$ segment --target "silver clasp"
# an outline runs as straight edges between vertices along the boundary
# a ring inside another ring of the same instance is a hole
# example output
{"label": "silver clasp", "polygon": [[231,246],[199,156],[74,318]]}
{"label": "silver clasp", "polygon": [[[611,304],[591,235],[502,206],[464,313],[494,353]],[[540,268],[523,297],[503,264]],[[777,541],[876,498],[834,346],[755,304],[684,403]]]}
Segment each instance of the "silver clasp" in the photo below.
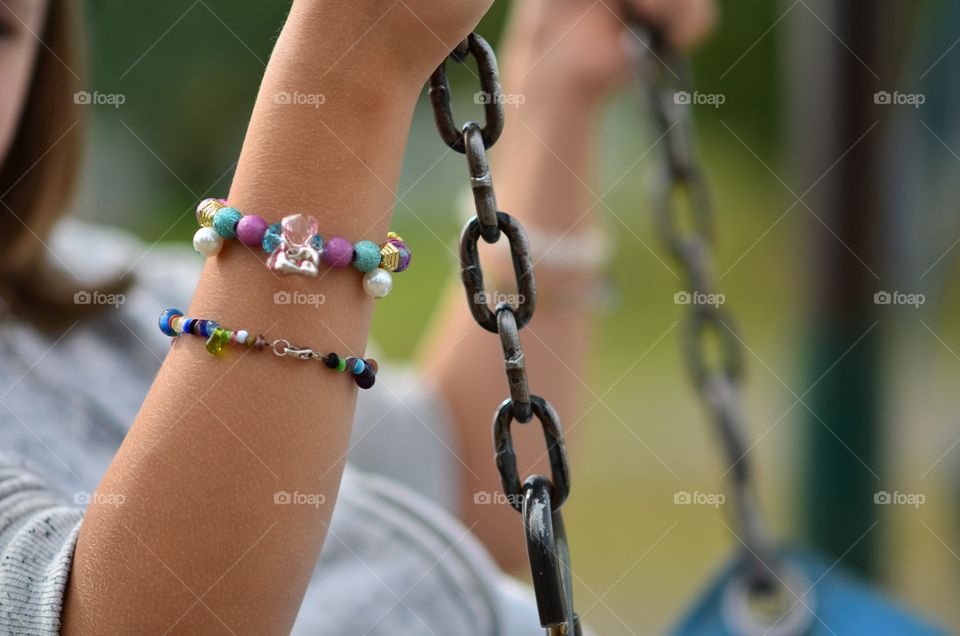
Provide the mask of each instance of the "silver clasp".
{"label": "silver clasp", "polygon": [[272,349],[275,355],[281,357],[288,356],[303,360],[308,360],[313,358],[317,358],[320,354],[308,348],[300,347],[293,345],[286,339],[279,339],[272,342]]}

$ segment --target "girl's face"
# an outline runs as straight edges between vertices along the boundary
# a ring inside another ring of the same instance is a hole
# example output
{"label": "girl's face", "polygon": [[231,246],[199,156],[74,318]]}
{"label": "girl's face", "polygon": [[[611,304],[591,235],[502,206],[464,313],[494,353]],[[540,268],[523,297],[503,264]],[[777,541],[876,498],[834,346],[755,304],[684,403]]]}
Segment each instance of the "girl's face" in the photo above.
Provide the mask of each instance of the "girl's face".
{"label": "girl's face", "polygon": [[2,164],[15,137],[23,106],[27,98],[34,65],[43,31],[48,0],[0,0],[0,164]]}

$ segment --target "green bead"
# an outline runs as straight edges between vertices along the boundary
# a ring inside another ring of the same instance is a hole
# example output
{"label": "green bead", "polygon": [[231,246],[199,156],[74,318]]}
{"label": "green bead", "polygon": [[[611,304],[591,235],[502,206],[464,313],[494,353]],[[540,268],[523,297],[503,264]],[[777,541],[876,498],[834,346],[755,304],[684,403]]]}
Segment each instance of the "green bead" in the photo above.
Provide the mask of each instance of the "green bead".
{"label": "green bead", "polygon": [[214,216],[212,226],[219,236],[225,239],[232,239],[236,238],[236,231],[237,225],[243,216],[238,210],[228,207],[222,209]]}
{"label": "green bead", "polygon": [[344,358],[340,358],[337,366],[336,369],[337,372],[343,372],[346,368],[346,361]]}
{"label": "green bead", "polygon": [[358,271],[367,272],[374,270],[379,266],[381,259],[380,247],[372,241],[365,240],[357,242],[354,246],[354,254],[353,265]]}
{"label": "green bead", "polygon": [[219,354],[222,349],[222,336],[223,330],[220,328],[216,328],[212,334],[211,334],[206,343],[206,349],[211,354]]}

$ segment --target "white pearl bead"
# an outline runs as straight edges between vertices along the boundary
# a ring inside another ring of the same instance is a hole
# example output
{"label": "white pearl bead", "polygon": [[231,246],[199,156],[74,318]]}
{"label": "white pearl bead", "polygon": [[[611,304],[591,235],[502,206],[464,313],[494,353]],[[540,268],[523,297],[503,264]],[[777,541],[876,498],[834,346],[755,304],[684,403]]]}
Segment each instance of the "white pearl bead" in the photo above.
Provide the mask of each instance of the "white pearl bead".
{"label": "white pearl bead", "polygon": [[195,250],[205,257],[211,257],[217,255],[221,250],[223,246],[223,239],[212,227],[202,227],[198,229],[193,238],[193,245]]}
{"label": "white pearl bead", "polygon": [[240,330],[235,333],[236,343],[243,345],[246,344],[247,338],[249,337],[249,333],[245,330]]}
{"label": "white pearl bead", "polygon": [[391,292],[393,281],[390,272],[381,268],[377,268],[366,273],[363,278],[363,287],[365,292],[370,296],[377,298],[381,298],[386,296]]}

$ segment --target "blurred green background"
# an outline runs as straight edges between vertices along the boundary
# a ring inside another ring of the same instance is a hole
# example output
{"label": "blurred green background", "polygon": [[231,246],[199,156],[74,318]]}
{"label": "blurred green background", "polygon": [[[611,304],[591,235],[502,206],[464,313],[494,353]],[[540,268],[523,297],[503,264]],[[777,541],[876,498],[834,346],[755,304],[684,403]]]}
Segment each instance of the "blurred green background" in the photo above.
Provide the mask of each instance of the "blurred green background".
{"label": "blurred green background", "polygon": [[[608,272],[615,295],[601,317],[596,354],[584,377],[590,388],[573,458],[574,492],[566,508],[576,576],[577,609],[601,633],[656,634],[672,623],[706,580],[737,546],[725,509],[673,505],[675,491],[720,492],[724,463],[680,362],[675,280],[636,237],[662,257],[644,185],[653,157],[638,164],[605,199],[630,229],[611,221],[617,251]],[[127,97],[122,107],[95,106],[84,186],[77,207],[81,215],[130,229],[145,239],[188,242],[196,227],[192,212],[198,198],[226,192],[263,69],[284,17],[286,2],[240,3],[224,0],[167,0],[161,4],[99,1],[88,2],[90,61],[88,88]],[[797,539],[796,497],[804,463],[817,461],[802,454],[800,441],[810,422],[800,408],[781,418],[796,398],[783,385],[802,389],[811,383],[803,367],[812,262],[811,238],[826,230],[801,207],[773,225],[794,200],[783,186],[732,134],[731,130],[780,175],[788,171],[782,64],[783,25],[774,28],[785,7],[762,0],[723,1],[721,29],[694,57],[699,91],[724,93],[727,101],[721,109],[697,108],[700,141],[719,210],[718,261],[728,305],[737,317],[747,346],[749,426],[761,500],[778,537]],[[887,411],[892,434],[883,472],[885,489],[924,493],[928,502],[919,509],[891,506],[882,515],[882,582],[893,595],[958,631],[960,610],[954,601],[960,580],[960,544],[956,511],[959,450],[927,470],[960,434],[954,401],[960,364],[956,285],[944,285],[924,310],[923,325],[904,309],[875,336],[886,338]],[[400,190],[419,220],[398,207],[393,227],[416,247],[418,267],[375,320],[374,338],[389,356],[402,358],[411,354],[429,321],[390,319],[397,315],[418,315],[437,303],[437,289],[450,281],[456,270],[453,251],[460,224],[458,196],[467,180],[462,158],[450,154],[416,182],[444,153],[426,101],[422,99],[413,124]],[[627,93],[614,99],[598,138],[603,151],[599,192],[615,181],[649,145],[651,138],[635,96]],[[477,30],[496,44],[510,4],[499,1]],[[466,73],[452,74],[462,96],[473,94]],[[478,108],[467,101],[456,108],[461,119]],[[956,277],[956,259],[940,264]]]}

